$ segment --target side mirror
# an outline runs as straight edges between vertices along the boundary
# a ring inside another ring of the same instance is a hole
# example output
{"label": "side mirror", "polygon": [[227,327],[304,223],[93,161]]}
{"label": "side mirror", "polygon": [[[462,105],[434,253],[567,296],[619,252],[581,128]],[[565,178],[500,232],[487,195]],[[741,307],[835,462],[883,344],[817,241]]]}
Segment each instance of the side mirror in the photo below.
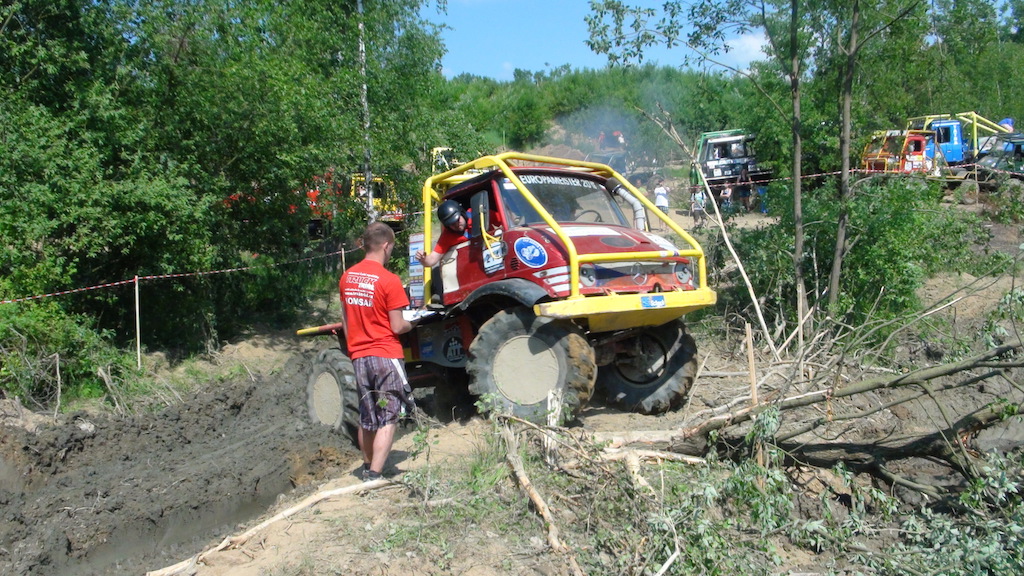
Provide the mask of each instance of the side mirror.
{"label": "side mirror", "polygon": [[478,237],[489,228],[489,198],[488,191],[484,190],[476,193],[471,197],[472,219],[472,224],[470,233],[472,237]]}

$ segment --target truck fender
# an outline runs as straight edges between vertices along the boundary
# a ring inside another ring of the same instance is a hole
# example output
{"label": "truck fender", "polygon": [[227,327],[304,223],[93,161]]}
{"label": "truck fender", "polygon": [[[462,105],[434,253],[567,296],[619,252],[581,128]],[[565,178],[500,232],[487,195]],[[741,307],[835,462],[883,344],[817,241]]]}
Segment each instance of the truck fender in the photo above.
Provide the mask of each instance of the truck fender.
{"label": "truck fender", "polygon": [[541,287],[527,280],[519,278],[511,278],[484,285],[474,291],[464,300],[455,307],[460,311],[465,311],[480,299],[492,296],[499,296],[511,298],[525,306],[530,307],[549,296],[548,292]]}

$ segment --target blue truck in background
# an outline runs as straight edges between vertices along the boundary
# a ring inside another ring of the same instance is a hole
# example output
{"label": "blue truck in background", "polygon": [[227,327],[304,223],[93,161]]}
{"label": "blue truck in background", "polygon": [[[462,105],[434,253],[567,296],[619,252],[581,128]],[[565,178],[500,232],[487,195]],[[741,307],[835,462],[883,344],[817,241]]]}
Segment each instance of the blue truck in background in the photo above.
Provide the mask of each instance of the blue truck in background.
{"label": "blue truck in background", "polygon": [[963,113],[919,116],[908,119],[907,130],[923,130],[931,132],[935,135],[926,143],[925,156],[933,161],[939,156],[950,166],[974,163],[986,154],[994,141],[994,136],[1013,132],[1013,119],[1005,118],[997,123],[981,116],[974,112],[961,112]]}

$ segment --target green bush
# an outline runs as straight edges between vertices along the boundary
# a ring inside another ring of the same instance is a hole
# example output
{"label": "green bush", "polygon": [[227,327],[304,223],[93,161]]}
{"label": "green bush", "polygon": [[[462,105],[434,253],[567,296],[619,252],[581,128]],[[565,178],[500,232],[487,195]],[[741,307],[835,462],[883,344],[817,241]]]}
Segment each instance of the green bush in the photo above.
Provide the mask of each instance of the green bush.
{"label": "green bush", "polygon": [[996,221],[1007,224],[1024,220],[1024,182],[1001,174],[997,179],[995,189],[987,196],[985,209],[987,214]]}
{"label": "green bush", "polygon": [[[832,312],[859,326],[867,318],[883,319],[895,318],[920,306],[916,293],[925,279],[938,272],[978,272],[979,266],[996,266],[994,260],[979,261],[972,252],[972,246],[987,241],[988,235],[976,215],[940,207],[941,192],[936,185],[915,180],[878,178],[857,185],[855,196],[849,205],[848,238],[850,249],[843,262],[837,310]],[[784,185],[773,185],[769,193],[773,213],[780,213],[781,225],[760,229],[735,231],[734,243],[757,293],[766,299],[766,311],[793,319],[796,309],[794,297],[792,192]],[[803,197],[803,220],[805,224],[804,263],[807,286],[813,297],[827,299],[826,287],[832,266],[840,206],[834,195],[835,183],[830,181],[819,187],[807,189]],[[742,292],[731,295],[740,303],[748,298]]]}
{"label": "green bush", "polygon": [[859,558],[877,574],[884,576],[909,574],[1014,575],[1024,573],[1024,502],[1021,497],[1020,475],[1024,461],[1017,453],[1012,457],[988,455],[988,463],[960,498],[965,513],[957,514],[926,508],[905,516],[898,532],[899,540],[887,555],[864,555]]}
{"label": "green bush", "polygon": [[57,403],[58,398],[65,402],[81,398],[98,398],[108,392],[107,383],[99,373],[101,369],[110,377],[128,373],[138,375],[131,355],[118,349],[109,342],[110,334],[98,331],[89,317],[66,315],[53,303],[28,303],[0,305],[0,388],[6,396],[19,398],[24,404],[50,408]]}

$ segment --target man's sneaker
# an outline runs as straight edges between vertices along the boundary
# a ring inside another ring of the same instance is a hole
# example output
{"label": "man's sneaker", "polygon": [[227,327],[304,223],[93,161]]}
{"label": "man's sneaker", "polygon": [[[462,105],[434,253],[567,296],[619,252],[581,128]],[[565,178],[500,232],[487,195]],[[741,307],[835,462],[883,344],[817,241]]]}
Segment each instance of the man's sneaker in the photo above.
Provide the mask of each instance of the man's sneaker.
{"label": "man's sneaker", "polygon": [[382,477],[381,473],[371,470],[367,469],[363,471],[362,478],[364,482],[368,481],[377,480],[381,479]]}

